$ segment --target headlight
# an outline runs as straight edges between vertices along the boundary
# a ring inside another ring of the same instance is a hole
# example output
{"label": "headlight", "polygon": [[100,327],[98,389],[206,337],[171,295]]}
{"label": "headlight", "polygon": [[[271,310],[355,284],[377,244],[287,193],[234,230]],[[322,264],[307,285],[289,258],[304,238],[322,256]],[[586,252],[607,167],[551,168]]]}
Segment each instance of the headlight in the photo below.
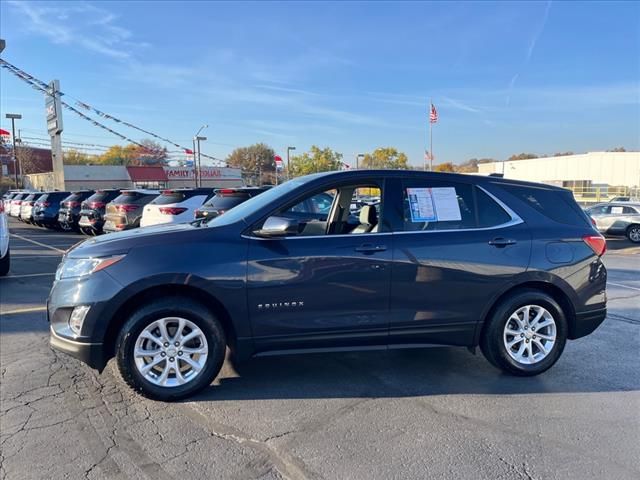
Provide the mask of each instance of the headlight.
{"label": "headlight", "polygon": [[125,255],[119,255],[115,256],[98,258],[69,258],[59,265],[56,274],[56,280],[79,277],[85,276],[96,272],[116,263],[122,259]]}

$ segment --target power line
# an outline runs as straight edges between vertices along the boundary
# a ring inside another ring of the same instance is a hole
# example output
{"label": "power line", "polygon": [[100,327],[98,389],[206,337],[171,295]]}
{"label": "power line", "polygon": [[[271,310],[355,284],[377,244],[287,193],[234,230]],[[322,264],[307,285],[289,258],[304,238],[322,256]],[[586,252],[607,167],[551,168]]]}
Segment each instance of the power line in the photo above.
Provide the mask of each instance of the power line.
{"label": "power line", "polygon": [[[64,93],[59,91],[57,93],[61,96],[65,95],[70,98],[76,100],[76,105],[88,111],[91,111],[103,118],[108,119],[144,133],[174,146],[180,148],[186,152],[191,150],[168,139],[101,111],[84,102]],[[49,94],[49,88],[46,83],[27,73],[3,59],[0,58],[0,66],[8,70],[21,80],[31,85],[34,89],[42,91],[46,94]],[[85,120],[90,121],[93,125],[108,131],[126,141],[144,147],[143,145],[105,126],[81,112],[74,107],[61,100],[62,105],[75,113]],[[216,161],[221,162],[226,165],[225,161],[206,154],[201,153],[200,156]]]}

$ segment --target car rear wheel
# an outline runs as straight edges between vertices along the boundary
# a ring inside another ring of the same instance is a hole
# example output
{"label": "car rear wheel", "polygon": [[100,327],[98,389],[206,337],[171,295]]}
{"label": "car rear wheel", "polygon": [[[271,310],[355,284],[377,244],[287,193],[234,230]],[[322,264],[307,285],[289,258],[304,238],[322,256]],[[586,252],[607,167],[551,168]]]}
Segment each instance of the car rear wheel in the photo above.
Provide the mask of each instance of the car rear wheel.
{"label": "car rear wheel", "polygon": [[202,305],[188,298],[172,297],[154,301],[142,307],[132,314],[121,330],[116,343],[118,367],[123,378],[130,387],[149,398],[167,401],[172,401],[185,398],[208,386],[218,374],[224,360],[226,345],[224,330],[213,314]]}
{"label": "car rear wheel", "polygon": [[553,366],[560,356],[566,343],[568,329],[566,319],[562,309],[554,299],[546,293],[534,290],[522,290],[506,298],[495,310],[484,330],[481,342],[482,352],[490,363],[508,373],[521,376],[530,376],[540,374]]}
{"label": "car rear wheel", "polygon": [[640,225],[634,225],[636,224],[629,226],[627,230],[626,235],[629,240],[634,243],[640,243]]}
{"label": "car rear wheel", "polygon": [[4,257],[0,258],[0,276],[6,276],[8,273],[10,269],[10,250],[8,247],[6,253]]}

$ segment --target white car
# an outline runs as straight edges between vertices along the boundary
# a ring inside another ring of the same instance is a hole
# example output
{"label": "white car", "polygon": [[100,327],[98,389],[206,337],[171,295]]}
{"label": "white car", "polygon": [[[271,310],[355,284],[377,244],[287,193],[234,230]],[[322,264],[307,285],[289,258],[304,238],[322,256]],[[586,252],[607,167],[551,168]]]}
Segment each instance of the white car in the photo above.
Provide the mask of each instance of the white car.
{"label": "white car", "polygon": [[162,191],[161,194],[145,206],[140,223],[141,227],[154,225],[184,223],[193,221],[196,208],[200,207],[206,201],[214,195],[213,189],[175,189]]}
{"label": "white car", "polygon": [[21,220],[27,223],[31,223],[33,220],[33,211],[34,205],[40,197],[44,195],[44,192],[36,192],[30,194],[21,201],[19,217]]}
{"label": "white car", "polygon": [[10,264],[9,232],[7,218],[4,207],[4,203],[0,201],[0,276],[5,276],[9,272]]}
{"label": "white car", "polygon": [[10,205],[10,209],[6,213],[15,218],[19,218],[22,200],[26,198],[31,192],[23,192],[14,196],[11,200]]}

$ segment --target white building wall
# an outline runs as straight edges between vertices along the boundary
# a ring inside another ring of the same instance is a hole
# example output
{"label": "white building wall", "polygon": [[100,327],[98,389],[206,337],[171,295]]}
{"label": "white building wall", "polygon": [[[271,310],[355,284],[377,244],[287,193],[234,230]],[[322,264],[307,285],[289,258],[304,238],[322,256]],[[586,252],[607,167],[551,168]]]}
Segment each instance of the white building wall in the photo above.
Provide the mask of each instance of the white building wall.
{"label": "white building wall", "polygon": [[504,178],[557,184],[563,181],[582,180],[589,180],[594,184],[600,184],[613,186],[640,187],[640,152],[590,152],[584,154],[513,161],[497,162],[479,164],[479,174],[502,173],[504,168]]}

